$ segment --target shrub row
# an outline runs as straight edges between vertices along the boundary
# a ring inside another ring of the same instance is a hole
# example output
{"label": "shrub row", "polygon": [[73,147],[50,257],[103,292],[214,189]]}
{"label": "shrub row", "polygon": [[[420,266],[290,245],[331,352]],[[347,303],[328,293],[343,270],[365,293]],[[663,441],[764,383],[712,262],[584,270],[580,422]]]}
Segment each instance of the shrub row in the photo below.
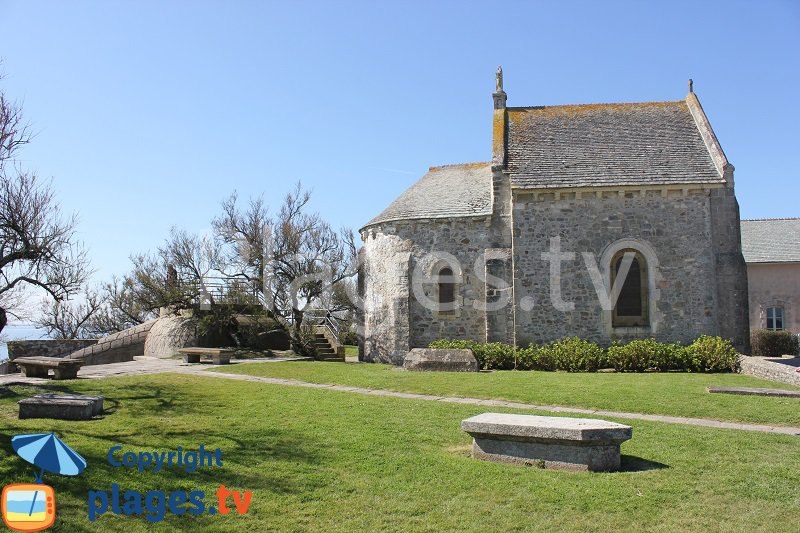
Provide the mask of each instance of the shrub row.
{"label": "shrub row", "polygon": [[728,372],[738,370],[738,354],[729,341],[716,337],[702,336],[688,346],[677,344],[666,344],[650,339],[632,341],[626,344],[614,344],[606,350],[595,343],[574,337],[539,345],[532,344],[525,348],[519,348],[500,342],[487,343],[459,340],[440,340],[430,343],[429,348],[459,348],[472,350],[482,369],[489,370],[539,370],[550,371],[561,370],[573,372],[593,372],[605,368],[612,368],[620,372],[669,371],[708,372]]}
{"label": "shrub row", "polygon": [[751,341],[752,355],[756,356],[771,357],[779,357],[783,355],[794,355],[798,354],[798,336],[786,331],[773,331],[761,329],[759,330],[753,330],[751,334]]}

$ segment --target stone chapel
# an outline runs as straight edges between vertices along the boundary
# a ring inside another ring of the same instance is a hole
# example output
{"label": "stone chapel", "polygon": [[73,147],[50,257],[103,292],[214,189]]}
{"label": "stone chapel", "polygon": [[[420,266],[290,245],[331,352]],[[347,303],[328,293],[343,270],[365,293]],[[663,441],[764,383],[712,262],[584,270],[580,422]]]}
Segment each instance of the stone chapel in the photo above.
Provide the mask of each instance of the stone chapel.
{"label": "stone chapel", "polygon": [[749,351],[747,272],[741,249],[738,205],[734,190],[734,167],[728,161],[691,86],[685,99],[665,102],[509,107],[499,67],[494,102],[492,161],[434,167],[359,231],[363,240],[358,288],[363,302],[363,360],[400,364],[408,351],[442,338],[511,343],[521,346],[575,336],[607,345],[616,340],[647,338],[688,343],[704,333],[729,338],[740,351]]}

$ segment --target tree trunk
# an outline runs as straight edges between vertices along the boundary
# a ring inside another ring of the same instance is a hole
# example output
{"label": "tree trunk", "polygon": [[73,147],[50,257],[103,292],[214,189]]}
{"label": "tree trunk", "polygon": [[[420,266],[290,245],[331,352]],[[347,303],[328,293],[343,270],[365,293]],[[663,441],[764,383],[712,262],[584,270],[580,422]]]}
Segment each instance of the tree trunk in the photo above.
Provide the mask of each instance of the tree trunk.
{"label": "tree trunk", "polygon": [[8,322],[6,310],[2,308],[0,308],[0,333],[4,329]]}

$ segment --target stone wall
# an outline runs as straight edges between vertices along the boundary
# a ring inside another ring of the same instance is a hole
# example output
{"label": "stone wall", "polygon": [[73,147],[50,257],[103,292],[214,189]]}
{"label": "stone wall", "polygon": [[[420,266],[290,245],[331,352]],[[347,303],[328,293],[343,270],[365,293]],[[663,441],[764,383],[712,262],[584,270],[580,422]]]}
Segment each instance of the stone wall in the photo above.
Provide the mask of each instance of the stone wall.
{"label": "stone wall", "polygon": [[[607,346],[614,341],[653,338],[661,341],[689,343],[702,334],[719,335],[731,339],[739,350],[748,354],[747,283],[738,234],[738,205],[731,189],[715,188],[553,191],[515,191],[508,203],[513,206],[513,218],[502,200],[506,192],[496,179],[494,194],[495,216],[407,221],[374,225],[362,231],[364,262],[361,269],[364,339],[363,360],[400,364],[410,348],[427,347],[432,340],[446,338],[507,342],[525,346],[575,335]],[[647,262],[647,299],[649,326],[613,327],[611,310],[603,310],[597,289],[607,294],[610,282],[611,253],[631,247],[640,251]],[[449,313],[439,311],[436,277],[443,266],[452,267],[456,283],[456,309]],[[564,308],[551,300],[551,263],[541,255],[550,250],[551,238],[559,239],[561,251],[575,256],[561,262],[560,294]],[[590,268],[606,283],[596,288]],[[491,304],[505,300],[515,303],[492,309]],[[513,224],[513,232],[504,233],[503,224]]]}
{"label": "stone wall", "polygon": [[93,365],[132,361],[134,356],[143,356],[145,340],[151,328],[157,320],[152,320],[142,324],[102,338],[95,344],[70,354],[69,357],[73,359],[83,359],[85,365]]}
{"label": "stone wall", "polygon": [[754,357],[744,356],[739,358],[740,366],[740,373],[750,375],[764,379],[796,386],[800,386],[800,373],[794,371],[796,366],[778,362],[780,359],[776,358]]}
{"label": "stone wall", "polygon": [[[516,341],[518,345],[544,342],[575,335],[607,345],[615,339],[626,340],[649,337],[664,341],[690,342],[700,334],[718,334],[717,290],[715,284],[715,259],[712,248],[711,217],[708,191],[653,191],[580,191],[556,195],[552,193],[516,194],[514,204],[514,243],[516,318]],[[611,322],[611,313],[603,310],[582,253],[588,251],[605,279],[609,279],[608,266],[601,264],[603,254],[617,241],[641,241],[655,254],[656,260],[650,260],[650,327],[613,328]],[[561,252],[575,252],[574,259],[561,262],[561,300],[574,310],[558,310],[550,300],[550,262],[542,259],[542,252],[547,252],[553,237],[559,237]]]}
{"label": "stone wall", "polygon": [[158,358],[169,358],[180,355],[178,349],[186,347],[198,346],[197,329],[197,319],[177,316],[159,317],[151,327],[144,343],[143,356]]}
{"label": "stone wall", "polygon": [[402,358],[409,349],[409,324],[408,305],[409,299],[408,276],[411,243],[397,236],[378,232],[370,232],[362,237],[365,242],[363,249],[364,262],[361,266],[359,285],[363,287],[364,325],[363,323],[364,349],[363,359],[368,361],[401,364]]}
{"label": "stone wall", "polygon": [[7,343],[9,359],[13,360],[18,357],[38,356],[45,357],[64,357],[78,350],[92,345],[97,343],[98,339],[44,339],[40,340],[24,340],[10,341]]}
{"label": "stone wall", "polygon": [[717,322],[717,335],[730,340],[740,353],[751,354],[750,344],[748,286],[747,269],[741,249],[741,235],[739,207],[732,188],[712,189],[709,196],[712,248],[715,259],[714,271],[717,294],[715,310]]}
{"label": "stone wall", "polygon": [[[365,230],[362,273],[364,292],[364,360],[402,364],[403,358],[411,348],[426,347],[433,340],[444,338],[465,338],[480,341],[486,341],[486,320],[482,306],[485,289],[484,252],[488,245],[490,220],[484,217],[414,221],[386,225]],[[450,266],[454,272],[456,301],[454,312],[438,310],[438,285],[435,280],[443,266]]]}

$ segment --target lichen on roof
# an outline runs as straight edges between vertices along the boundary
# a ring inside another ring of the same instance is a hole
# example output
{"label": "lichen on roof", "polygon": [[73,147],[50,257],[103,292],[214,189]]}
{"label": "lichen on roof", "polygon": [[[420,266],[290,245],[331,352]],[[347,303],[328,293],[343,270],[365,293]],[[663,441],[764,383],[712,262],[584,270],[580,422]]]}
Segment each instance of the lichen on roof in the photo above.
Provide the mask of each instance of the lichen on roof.
{"label": "lichen on roof", "polygon": [[508,108],[508,132],[507,165],[514,188],[554,188],[595,186],[724,183],[724,179],[717,170],[685,100],[671,102],[590,104]]}
{"label": "lichen on roof", "polygon": [[381,213],[366,224],[363,228],[382,223],[404,220],[488,216],[492,214],[492,177],[491,164],[486,162],[436,166],[432,166],[427,173],[401,195]]}

